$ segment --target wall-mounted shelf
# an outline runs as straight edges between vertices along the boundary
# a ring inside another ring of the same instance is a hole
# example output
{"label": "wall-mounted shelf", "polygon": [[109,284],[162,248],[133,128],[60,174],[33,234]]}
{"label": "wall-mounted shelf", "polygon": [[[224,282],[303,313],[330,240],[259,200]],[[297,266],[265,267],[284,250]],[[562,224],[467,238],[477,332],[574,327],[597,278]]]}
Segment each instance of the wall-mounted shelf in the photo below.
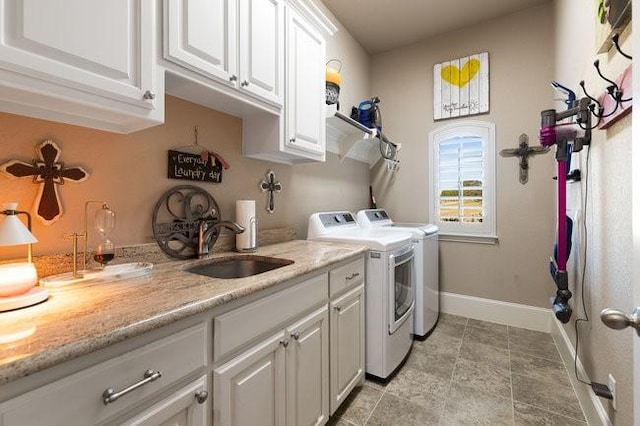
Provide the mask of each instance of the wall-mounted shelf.
{"label": "wall-mounted shelf", "polygon": [[334,114],[326,118],[327,128],[326,136],[327,138],[327,145],[329,149],[333,148],[339,155],[341,162],[346,158],[350,158],[367,163],[372,166],[380,159],[379,142],[377,135],[377,129],[364,126],[358,122],[343,114],[336,111]]}

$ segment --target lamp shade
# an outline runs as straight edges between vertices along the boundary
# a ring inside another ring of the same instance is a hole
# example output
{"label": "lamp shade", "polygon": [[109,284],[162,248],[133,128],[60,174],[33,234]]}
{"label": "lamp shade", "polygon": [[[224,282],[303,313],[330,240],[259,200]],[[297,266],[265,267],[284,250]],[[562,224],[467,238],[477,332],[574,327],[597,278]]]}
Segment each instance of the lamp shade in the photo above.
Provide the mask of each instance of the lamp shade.
{"label": "lamp shade", "polygon": [[6,217],[0,220],[0,246],[7,246],[28,244],[37,242],[37,240],[18,217],[16,213],[17,203],[4,203],[4,210],[0,212]]}

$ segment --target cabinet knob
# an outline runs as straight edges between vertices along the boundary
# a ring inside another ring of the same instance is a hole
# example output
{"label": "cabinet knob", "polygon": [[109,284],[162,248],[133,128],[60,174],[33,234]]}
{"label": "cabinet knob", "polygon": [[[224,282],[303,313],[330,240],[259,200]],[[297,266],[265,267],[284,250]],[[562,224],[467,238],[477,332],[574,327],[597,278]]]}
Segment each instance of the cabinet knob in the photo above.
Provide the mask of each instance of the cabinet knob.
{"label": "cabinet knob", "polygon": [[156,96],[154,92],[149,90],[148,90],[144,93],[143,98],[145,100],[151,100],[155,99]]}
{"label": "cabinet knob", "polygon": [[289,344],[289,340],[287,339],[283,340],[281,340],[280,343],[283,347],[287,348]]}
{"label": "cabinet knob", "polygon": [[290,138],[289,141],[290,143],[294,143],[296,142],[296,138],[294,137],[292,138]]}
{"label": "cabinet knob", "polygon": [[234,82],[232,81],[237,81],[237,77],[236,75],[232,75],[229,77],[229,81]]}
{"label": "cabinet knob", "polygon": [[248,86],[249,84],[250,83],[246,80],[244,80],[241,82],[241,86],[244,87]]}
{"label": "cabinet knob", "polygon": [[340,306],[335,306],[334,309],[336,312],[340,312],[342,309],[342,307]]}
{"label": "cabinet knob", "polygon": [[293,337],[296,341],[299,340],[300,336],[300,332],[297,331],[291,334],[292,339]]}
{"label": "cabinet knob", "polygon": [[201,390],[195,394],[196,401],[200,404],[204,404],[207,399],[209,395],[208,391],[204,390]]}

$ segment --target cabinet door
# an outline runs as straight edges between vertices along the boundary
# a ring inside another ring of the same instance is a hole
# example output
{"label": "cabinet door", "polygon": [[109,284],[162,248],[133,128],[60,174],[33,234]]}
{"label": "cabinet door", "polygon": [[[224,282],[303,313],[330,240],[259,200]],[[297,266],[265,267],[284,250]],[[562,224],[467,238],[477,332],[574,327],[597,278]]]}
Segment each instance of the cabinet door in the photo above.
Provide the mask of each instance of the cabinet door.
{"label": "cabinet door", "polygon": [[287,30],[287,68],[286,79],[287,83],[286,124],[285,146],[291,150],[305,152],[319,157],[324,161],[326,148],[325,131],[325,78],[324,74],[325,64],[325,42],[323,37],[309,24],[292,9],[288,9]]}
{"label": "cabinet door", "polygon": [[326,305],[287,329],[289,344],[287,348],[287,425],[294,426],[320,425],[325,423],[329,416],[329,365],[328,310]]}
{"label": "cabinet door", "polygon": [[236,86],[238,77],[237,66],[237,2],[233,0],[165,0],[164,5],[165,34],[164,57],[206,77],[218,79],[230,85]]}
{"label": "cabinet door", "polygon": [[[8,426],[41,425],[56,426],[104,424],[115,418],[119,417],[170,390],[181,380],[206,368],[207,362],[206,340],[207,341],[206,325],[203,323],[163,338],[48,384],[1,404],[0,407],[1,425]],[[120,393],[120,397],[105,403],[105,399],[108,389]],[[153,374],[153,379],[149,380],[147,370],[152,370],[161,374]]]}
{"label": "cabinet door", "polygon": [[284,69],[284,8],[282,0],[241,0],[240,5],[240,87],[252,94],[278,105],[282,105]]}
{"label": "cabinet door", "polygon": [[285,350],[286,340],[282,332],[263,341],[214,370],[214,425],[235,426],[253,426],[257,425],[272,426],[285,424]]}
{"label": "cabinet door", "polygon": [[68,95],[64,89],[83,91],[113,99],[147,110],[155,109],[154,77],[155,63],[153,50],[155,10],[154,2],[131,0],[108,2],[100,0],[66,0],[60,1],[38,0],[1,0],[0,5],[0,68],[33,78],[39,82],[54,83],[61,96]]}
{"label": "cabinet door", "polygon": [[338,298],[330,303],[331,353],[331,414],[335,411],[348,395],[354,387],[364,379],[365,358],[364,285],[361,285],[343,296]]}
{"label": "cabinet door", "polygon": [[208,424],[207,419],[207,408],[208,392],[206,376],[203,376],[164,399],[134,418],[123,423],[123,425],[130,426],[205,426]]}

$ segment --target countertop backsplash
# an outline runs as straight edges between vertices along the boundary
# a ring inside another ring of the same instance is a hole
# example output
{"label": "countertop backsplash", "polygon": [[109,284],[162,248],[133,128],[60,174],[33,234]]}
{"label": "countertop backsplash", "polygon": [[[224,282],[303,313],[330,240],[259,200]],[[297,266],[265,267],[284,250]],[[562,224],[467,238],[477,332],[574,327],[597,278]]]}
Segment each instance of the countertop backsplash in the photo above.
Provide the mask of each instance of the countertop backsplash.
{"label": "countertop backsplash", "polygon": [[[154,242],[135,245],[116,247],[116,256],[112,264],[135,262],[149,262],[155,264],[167,262],[174,260],[162,252],[157,244]],[[72,271],[73,259],[73,253],[66,253],[40,256],[34,255],[33,260],[40,278],[48,276]],[[296,230],[292,227],[258,230],[258,247],[294,240],[296,236]],[[233,251],[235,247],[235,234],[222,233],[210,253],[216,253]],[[90,253],[87,257],[88,267],[96,266]],[[0,261],[0,263],[11,263],[17,260]]]}

